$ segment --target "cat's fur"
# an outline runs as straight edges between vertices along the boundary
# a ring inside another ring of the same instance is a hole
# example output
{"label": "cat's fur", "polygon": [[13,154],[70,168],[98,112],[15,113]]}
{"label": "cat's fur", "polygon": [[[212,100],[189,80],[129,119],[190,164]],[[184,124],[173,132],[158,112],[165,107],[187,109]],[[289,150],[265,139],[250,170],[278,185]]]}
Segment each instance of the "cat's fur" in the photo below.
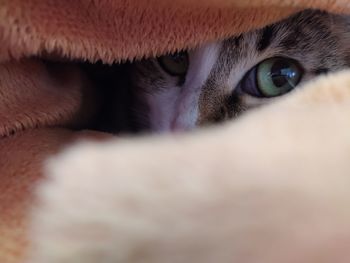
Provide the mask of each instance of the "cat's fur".
{"label": "cat's fur", "polygon": [[245,110],[270,101],[277,98],[256,98],[249,95],[235,92],[237,86],[248,71],[260,62],[271,57],[287,57],[298,61],[305,71],[298,88],[309,80],[320,74],[342,69],[350,66],[350,16],[336,15],[314,10],[305,10],[282,21],[258,30],[253,31],[229,38],[225,40],[206,44],[195,49],[188,51],[189,63],[188,71],[182,80],[169,74],[162,69],[156,58],[143,60],[133,63],[130,67],[130,72],[134,97],[131,107],[138,128],[149,130],[153,132],[160,132],[178,130],[188,130],[200,125],[208,124],[235,117]]}

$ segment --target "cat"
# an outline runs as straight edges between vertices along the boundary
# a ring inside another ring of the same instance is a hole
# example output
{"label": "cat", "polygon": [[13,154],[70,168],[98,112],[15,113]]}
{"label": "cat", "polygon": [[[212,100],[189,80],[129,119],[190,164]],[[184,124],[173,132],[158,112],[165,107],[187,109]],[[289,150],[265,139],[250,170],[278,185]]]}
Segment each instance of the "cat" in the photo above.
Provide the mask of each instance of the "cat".
{"label": "cat", "polygon": [[304,10],[281,21],[263,28],[231,37],[220,41],[208,43],[193,49],[134,62],[129,67],[129,72],[132,89],[132,101],[131,106],[134,122],[139,130],[147,131],[156,133],[174,131],[184,131],[234,118],[247,110],[270,102],[291,91],[319,75],[350,67],[350,16],[332,14],[316,10]]}

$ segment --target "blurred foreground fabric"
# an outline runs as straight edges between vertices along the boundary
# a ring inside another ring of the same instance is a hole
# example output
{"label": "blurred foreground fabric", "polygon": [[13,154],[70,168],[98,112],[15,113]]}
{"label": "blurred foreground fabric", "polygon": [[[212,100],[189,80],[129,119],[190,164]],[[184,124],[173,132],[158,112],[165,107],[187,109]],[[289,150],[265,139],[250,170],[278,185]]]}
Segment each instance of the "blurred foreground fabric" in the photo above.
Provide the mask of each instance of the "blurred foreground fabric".
{"label": "blurred foreground fabric", "polygon": [[[277,103],[249,114],[235,122],[187,135],[122,139],[98,132],[82,130],[95,113],[94,91],[88,76],[73,62],[77,60],[110,63],[144,57],[184,48],[263,26],[306,8],[317,8],[338,13],[350,13],[350,6],[347,0],[240,1],[236,0],[150,0],[78,1],[56,0],[3,0],[0,7],[0,262],[8,263],[19,262],[41,263],[70,262],[257,262],[347,262],[350,258],[349,198],[350,152],[350,73],[344,72],[319,78],[304,89],[282,99]],[[46,57],[59,58],[60,63],[47,63]]]}

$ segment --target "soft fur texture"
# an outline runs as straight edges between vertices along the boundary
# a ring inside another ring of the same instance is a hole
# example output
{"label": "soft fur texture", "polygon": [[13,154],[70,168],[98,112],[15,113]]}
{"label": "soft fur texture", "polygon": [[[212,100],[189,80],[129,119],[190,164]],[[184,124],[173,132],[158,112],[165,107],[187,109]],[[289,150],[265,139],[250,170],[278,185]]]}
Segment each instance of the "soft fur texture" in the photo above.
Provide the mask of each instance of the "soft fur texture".
{"label": "soft fur texture", "polygon": [[[195,127],[208,125],[235,118],[249,109],[280,99],[269,95],[265,96],[258,87],[261,80],[259,72],[263,66],[272,63],[276,66],[277,61],[293,65],[295,76],[302,76],[289,82],[297,85],[286,85],[287,89],[280,88],[276,89],[282,94],[290,88],[302,88],[303,84],[322,74],[338,71],[350,67],[350,15],[337,15],[317,10],[305,10],[261,29],[237,35],[222,41],[207,43],[197,48],[151,59],[146,59],[133,63],[129,68],[133,92],[130,119],[133,119],[134,127],[152,132],[160,132],[190,130]],[[182,65],[174,69],[181,69],[173,71],[175,65]]]}
{"label": "soft fur texture", "polygon": [[[49,157],[87,134],[71,129],[81,127],[93,114],[95,106],[88,98],[93,98],[88,80],[76,67],[65,63],[52,65],[43,62],[39,57],[58,57],[65,60],[79,59],[109,62],[135,58],[193,46],[200,43],[263,26],[307,7],[321,8],[329,11],[350,13],[348,0],[301,0],[279,1],[201,0],[128,1],[4,0],[0,6],[0,146],[0,262],[149,262],[205,262],[237,260],[237,262],[345,262],[349,257],[349,215],[347,190],[349,167],[349,73],[327,78],[314,83],[311,88],[222,128],[179,138],[152,138],[95,145],[78,146],[59,158],[56,165],[53,160],[47,173],[42,172],[43,163]],[[37,186],[49,179],[40,188],[36,209],[31,213]],[[106,135],[87,132],[94,138]]]}
{"label": "soft fur texture", "polygon": [[189,135],[159,138],[117,140],[99,144],[86,143],[77,146],[49,163],[48,170],[51,177],[40,189],[40,207],[34,211],[35,224],[31,234],[34,239],[33,252],[30,263],[82,262],[86,263],[139,262],[159,263],[166,262],[219,262],[223,263],[238,262],[303,262],[347,262],[350,258],[350,212],[348,208],[350,176],[350,76],[348,72],[334,76],[322,78],[307,88],[306,92],[300,92],[262,110],[251,113],[234,123]]}

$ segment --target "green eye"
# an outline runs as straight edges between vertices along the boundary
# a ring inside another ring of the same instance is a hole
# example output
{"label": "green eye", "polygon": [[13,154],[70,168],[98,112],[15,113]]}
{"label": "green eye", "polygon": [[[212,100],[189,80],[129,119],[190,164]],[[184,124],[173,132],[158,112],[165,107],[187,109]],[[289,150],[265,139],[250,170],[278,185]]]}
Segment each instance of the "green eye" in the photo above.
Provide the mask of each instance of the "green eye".
{"label": "green eye", "polygon": [[273,57],[275,58],[270,58],[263,61],[256,66],[251,69],[242,80],[239,85],[239,90],[252,96],[257,97],[263,97],[267,98],[279,96],[284,94],[290,91],[296,87],[299,83],[301,79],[303,74],[303,70],[297,61],[289,58],[277,57]]}
{"label": "green eye", "polygon": [[285,94],[295,88],[299,83],[301,79],[302,75],[302,70],[298,63],[294,60],[286,58],[272,58],[264,61],[260,63],[257,67],[256,77],[257,85],[258,89],[264,97],[273,97]]}
{"label": "green eye", "polygon": [[181,76],[186,74],[189,66],[189,62],[188,53],[186,52],[179,52],[177,53],[163,56],[158,58],[159,65],[169,74],[175,76]]}

